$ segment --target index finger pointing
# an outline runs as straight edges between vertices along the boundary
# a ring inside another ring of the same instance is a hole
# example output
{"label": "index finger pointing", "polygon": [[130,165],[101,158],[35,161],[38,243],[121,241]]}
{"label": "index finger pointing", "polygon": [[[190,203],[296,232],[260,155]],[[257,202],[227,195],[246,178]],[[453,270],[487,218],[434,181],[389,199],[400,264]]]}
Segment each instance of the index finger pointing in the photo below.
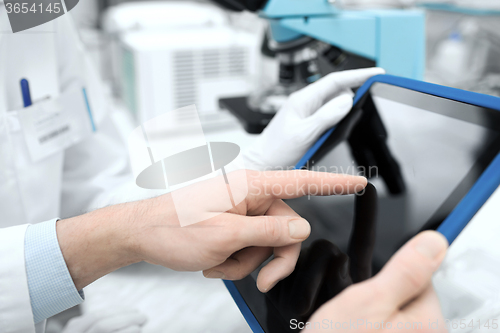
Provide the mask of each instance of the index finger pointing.
{"label": "index finger pointing", "polygon": [[307,195],[319,196],[352,194],[361,191],[367,184],[367,180],[365,177],[342,174],[338,174],[323,172],[316,172],[304,170],[293,170],[289,171],[279,171],[261,172],[258,176],[253,178],[250,183],[251,193],[260,198],[271,197],[279,199],[291,199],[301,197]]}

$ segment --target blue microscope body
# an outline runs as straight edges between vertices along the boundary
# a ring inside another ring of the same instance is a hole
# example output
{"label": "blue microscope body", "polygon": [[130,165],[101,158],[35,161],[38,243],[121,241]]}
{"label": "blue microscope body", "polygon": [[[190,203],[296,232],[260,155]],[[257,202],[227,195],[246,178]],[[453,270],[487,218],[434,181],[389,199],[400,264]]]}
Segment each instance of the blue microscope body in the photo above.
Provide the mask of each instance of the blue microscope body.
{"label": "blue microscope body", "polygon": [[388,74],[419,80],[423,79],[426,55],[425,20],[425,11],[417,9],[399,9],[347,10],[336,5],[340,0],[212,0],[232,10],[249,10],[257,13],[269,22],[269,30],[265,37],[262,50],[264,54],[273,55],[279,62],[279,83],[273,87],[265,87],[254,92],[249,96],[230,97],[219,99],[220,108],[227,110],[239,119],[247,132],[256,134],[262,131],[280,108],[279,103],[273,104],[276,100],[282,101],[291,93],[331,72],[377,66],[384,68]]}
{"label": "blue microscope body", "polygon": [[305,35],[332,45],[344,50],[375,61],[376,65],[384,68],[389,74],[422,80],[425,67],[425,14],[423,10],[382,9],[378,10],[341,10],[334,5],[334,1],[320,0],[269,0],[259,14],[269,20],[272,38],[278,42],[287,42]]}

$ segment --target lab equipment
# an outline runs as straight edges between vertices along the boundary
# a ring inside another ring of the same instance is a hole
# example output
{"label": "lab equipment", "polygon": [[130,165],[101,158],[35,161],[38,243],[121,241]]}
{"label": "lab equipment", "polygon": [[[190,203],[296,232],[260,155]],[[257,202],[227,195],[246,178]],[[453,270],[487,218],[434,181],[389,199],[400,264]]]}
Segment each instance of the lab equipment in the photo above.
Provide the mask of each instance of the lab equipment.
{"label": "lab equipment", "polygon": [[[125,4],[114,7],[106,16],[105,28],[114,41],[114,57],[118,65],[115,72],[119,92],[127,107],[135,115],[138,124],[162,114],[195,103],[205,127],[235,124],[234,118],[226,112],[219,112],[218,99],[223,96],[235,96],[248,93],[254,89],[254,79],[258,70],[259,35],[236,28],[229,22],[224,11],[210,4],[201,4],[197,2],[174,1],[166,2]],[[181,118],[175,121],[181,126],[193,120]]]}
{"label": "lab equipment", "polygon": [[453,6],[449,4],[445,5],[439,4],[427,5],[427,26],[428,66],[426,70],[426,80],[431,82],[480,93],[500,96],[500,87],[498,79],[500,75],[500,66],[497,59],[500,55],[500,7],[491,3],[490,7],[480,7],[479,3],[467,3],[465,1]]}
{"label": "lab equipment", "polygon": [[451,1],[436,0],[432,1],[428,0],[422,0],[418,1],[419,5],[431,9],[435,10],[450,11],[465,14],[475,14],[482,15],[495,14],[500,14],[500,4],[495,0],[449,0]]}
{"label": "lab equipment", "polygon": [[[365,244],[374,244],[371,263],[372,274],[376,274],[400,246],[421,230],[436,229],[445,235],[451,244],[500,184],[500,98],[493,97],[387,75],[373,77],[358,90],[352,111],[334,128],[326,132],[310,149],[295,167],[321,171],[363,174],[376,186],[378,211],[374,220],[375,232]],[[341,276],[348,271],[353,282],[361,281],[360,274],[353,274],[360,266],[347,267],[345,261],[353,252],[347,240],[357,238],[353,231],[353,197],[303,198],[286,201],[292,208],[311,223],[312,230],[310,238],[306,242],[298,262],[306,268],[308,258],[318,245],[328,249],[319,253],[332,255],[322,261],[329,267],[334,267],[334,272],[315,266],[304,281],[314,281],[323,274]],[[303,318],[350,283],[346,280],[320,284],[303,282],[301,287],[312,292],[307,297],[314,301],[303,308],[291,309],[287,304],[298,303],[287,295],[294,295],[293,290],[285,288],[293,284],[294,275],[280,282],[266,296],[255,288],[255,272],[241,281],[224,281],[254,332],[290,332],[290,320]]]}
{"label": "lab equipment", "polygon": [[[265,87],[249,97],[241,96],[221,100],[220,105],[230,111],[242,121],[247,131],[254,133],[260,133],[276,112],[282,106],[289,95],[330,72],[352,69],[378,66],[383,68],[390,74],[422,80],[425,67],[425,19],[423,11],[419,10],[381,9],[377,10],[345,10],[332,2],[319,0],[304,2],[293,0],[271,0],[269,1],[236,1],[243,8],[259,12],[260,16],[268,20],[270,28],[263,47],[266,53],[274,53],[280,64],[279,73],[279,82],[277,86]],[[215,0],[227,6],[229,1]]]}

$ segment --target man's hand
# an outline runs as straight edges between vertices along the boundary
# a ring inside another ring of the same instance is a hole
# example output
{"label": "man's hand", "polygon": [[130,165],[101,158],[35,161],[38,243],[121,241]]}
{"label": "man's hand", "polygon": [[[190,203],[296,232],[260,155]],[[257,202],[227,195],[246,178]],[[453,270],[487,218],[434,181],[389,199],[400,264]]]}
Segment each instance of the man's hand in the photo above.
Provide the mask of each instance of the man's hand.
{"label": "man's hand", "polygon": [[[274,252],[274,259],[260,271],[257,284],[261,291],[266,292],[293,271],[300,251],[300,243],[310,235],[310,225],[281,200],[308,195],[325,195],[354,193],[363,189],[368,181],[363,177],[293,170],[274,172],[240,171],[229,174],[229,183],[241,184],[241,180],[247,183],[248,193],[243,201],[228,211],[221,210],[218,198],[228,191],[228,187],[218,179],[212,179],[178,190],[175,198],[183,198],[180,207],[173,202],[172,193],[152,199],[110,207],[57,223],[57,231],[61,249],[76,286],[80,289],[102,276],[120,267],[139,261],[145,261],[178,270],[191,271],[204,270],[205,276],[214,278],[241,279],[253,271]],[[199,216],[208,216],[202,222],[182,227],[176,212],[179,207]],[[233,196],[238,196],[239,187],[231,187]]]}
{"label": "man's hand", "polygon": [[[400,249],[377,275],[366,281],[350,286],[337,296],[318,309],[309,320],[311,329],[304,329],[304,332],[329,332],[338,331],[339,325],[357,332],[379,331],[383,330],[392,331],[396,329],[412,332],[429,332],[437,333],[446,331],[438,299],[431,284],[432,275],[438,268],[445,256],[448,243],[442,235],[433,231],[426,231],[416,236]],[[313,323],[318,323],[315,329]]]}

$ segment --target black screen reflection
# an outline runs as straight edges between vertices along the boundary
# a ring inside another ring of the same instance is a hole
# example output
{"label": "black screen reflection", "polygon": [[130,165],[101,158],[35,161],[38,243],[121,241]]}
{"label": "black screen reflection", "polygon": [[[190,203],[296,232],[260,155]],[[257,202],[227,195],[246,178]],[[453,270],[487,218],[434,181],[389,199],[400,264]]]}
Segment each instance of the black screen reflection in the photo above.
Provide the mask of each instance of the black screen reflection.
{"label": "black screen reflection", "polygon": [[[390,193],[395,195],[403,193],[406,188],[400,165],[387,144],[388,138],[388,134],[383,122],[371,96],[368,96],[363,107],[364,115],[356,125],[350,134],[348,140],[352,154],[359,166],[365,170],[375,167],[377,168],[377,175],[384,179],[386,185]],[[340,142],[332,142],[330,149],[337,145]],[[367,174],[367,177],[372,176]]]}
{"label": "black screen reflection", "polygon": [[[266,304],[269,312],[267,316],[268,320],[267,324],[270,332],[280,332],[290,330],[289,324],[292,319],[305,322],[316,309],[350,285],[367,279],[372,276],[372,261],[375,245],[377,210],[377,192],[374,186],[369,183],[363,191],[357,194],[354,207],[354,219],[347,253],[342,252],[337,245],[325,239],[319,239],[315,241],[307,248],[303,248],[295,269],[291,275],[276,285],[272,290],[267,293]],[[279,322],[275,316],[277,308],[280,316],[285,320]]]}

